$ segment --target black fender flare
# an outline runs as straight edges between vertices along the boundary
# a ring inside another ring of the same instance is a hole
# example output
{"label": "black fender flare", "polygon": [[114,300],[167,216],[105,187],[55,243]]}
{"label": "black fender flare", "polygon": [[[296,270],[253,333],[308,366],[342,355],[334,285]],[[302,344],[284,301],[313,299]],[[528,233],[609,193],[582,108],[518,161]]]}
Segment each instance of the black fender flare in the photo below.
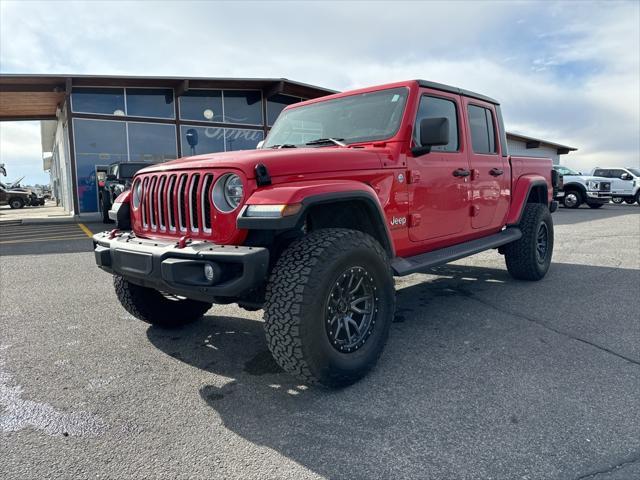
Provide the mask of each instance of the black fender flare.
{"label": "black fender flare", "polygon": [[372,194],[364,190],[356,190],[325,193],[308,196],[302,200],[300,210],[295,214],[283,217],[273,218],[245,217],[244,214],[246,207],[242,209],[237,219],[237,225],[238,229],[255,230],[292,230],[302,228],[305,217],[311,207],[326,204],[358,201],[362,203],[373,220],[373,227],[385,250],[392,259],[395,255],[395,250],[384,212],[377,198]]}

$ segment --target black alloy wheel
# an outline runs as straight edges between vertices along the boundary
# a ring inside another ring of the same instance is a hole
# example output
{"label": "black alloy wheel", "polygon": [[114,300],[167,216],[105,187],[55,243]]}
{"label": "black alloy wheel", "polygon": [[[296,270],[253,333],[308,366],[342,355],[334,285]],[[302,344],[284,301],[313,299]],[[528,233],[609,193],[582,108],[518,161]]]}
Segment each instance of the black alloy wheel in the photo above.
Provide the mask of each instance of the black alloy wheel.
{"label": "black alloy wheel", "polygon": [[363,267],[357,266],[348,269],[338,277],[327,299],[326,316],[326,332],[333,347],[342,353],[349,353],[358,349],[365,343],[373,331],[375,325],[378,308],[378,301],[377,290],[372,277]]}

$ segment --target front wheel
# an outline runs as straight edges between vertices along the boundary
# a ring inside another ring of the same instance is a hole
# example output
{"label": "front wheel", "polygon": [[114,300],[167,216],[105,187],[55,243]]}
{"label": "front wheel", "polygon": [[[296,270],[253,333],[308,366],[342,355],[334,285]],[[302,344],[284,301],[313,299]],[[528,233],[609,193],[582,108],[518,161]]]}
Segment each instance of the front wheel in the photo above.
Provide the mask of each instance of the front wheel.
{"label": "front wheel", "polygon": [[15,209],[20,209],[24,207],[25,203],[23,199],[18,197],[19,198],[14,198],[9,201],[10,208]]}
{"label": "front wheel", "polygon": [[151,324],[169,328],[174,328],[188,324],[200,318],[211,308],[212,304],[163,293],[153,289],[144,287],[131,283],[119,275],[114,275],[114,285],[117,297],[124,308],[132,315],[139,319]]}
{"label": "front wheel", "polygon": [[571,190],[566,192],[563,198],[563,203],[566,208],[570,208],[574,209],[579,208],[582,203],[582,195],[577,190]]}
{"label": "front wheel", "polygon": [[525,206],[519,226],[523,236],[518,240],[509,244],[505,245],[504,249],[507,268],[512,277],[522,280],[540,280],[545,276],[550,266],[554,242],[554,234],[552,218],[547,206],[539,203],[529,203]]}
{"label": "front wheel", "polygon": [[387,254],[378,242],[367,234],[353,230],[334,228],[317,230],[295,242],[285,250],[275,265],[267,287],[264,321],[268,346],[278,364],[286,371],[311,384],[318,383],[331,388],[343,387],[354,383],[366,375],[376,363],[386,343],[395,308],[395,296],[393,279]]}

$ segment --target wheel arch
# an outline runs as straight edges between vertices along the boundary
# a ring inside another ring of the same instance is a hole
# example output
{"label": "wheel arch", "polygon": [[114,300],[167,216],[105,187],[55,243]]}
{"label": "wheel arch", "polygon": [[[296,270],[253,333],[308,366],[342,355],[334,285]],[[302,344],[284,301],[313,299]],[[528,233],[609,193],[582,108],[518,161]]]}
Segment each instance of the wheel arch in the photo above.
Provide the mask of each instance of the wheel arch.
{"label": "wheel arch", "polygon": [[337,227],[348,228],[361,231],[370,235],[379,242],[391,259],[395,254],[394,247],[381,204],[375,192],[369,185],[353,181],[331,181],[327,182],[287,184],[280,186],[276,185],[256,192],[247,200],[247,205],[273,204],[300,205],[299,211],[293,215],[276,218],[252,218],[244,216],[245,206],[237,220],[238,228],[254,231],[267,230],[279,232],[290,230],[301,230],[305,225],[313,229]]}
{"label": "wheel arch", "polygon": [[511,207],[508,213],[506,223],[509,225],[515,225],[519,223],[527,203],[537,203],[549,206],[550,202],[549,197],[549,186],[547,181],[542,176],[534,175],[530,176],[523,176],[518,179],[513,190],[512,201]]}

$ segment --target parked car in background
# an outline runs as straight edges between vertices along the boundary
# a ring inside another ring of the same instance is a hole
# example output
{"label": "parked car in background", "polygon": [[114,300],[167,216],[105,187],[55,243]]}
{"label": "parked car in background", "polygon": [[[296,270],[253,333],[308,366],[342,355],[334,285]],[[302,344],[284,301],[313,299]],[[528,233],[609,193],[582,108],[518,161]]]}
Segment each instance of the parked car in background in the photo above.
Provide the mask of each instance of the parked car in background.
{"label": "parked car in background", "polygon": [[22,208],[26,205],[30,205],[31,197],[30,193],[22,191],[9,189],[4,186],[6,185],[0,184],[0,205],[9,205],[13,209],[18,209]]}
{"label": "parked car in background", "polygon": [[131,187],[131,181],[136,172],[145,167],[151,166],[154,162],[120,162],[109,165],[105,175],[101,170],[98,170],[97,176],[100,206],[104,223],[113,223],[109,216],[109,211],[116,198],[122,193]]}
{"label": "parked car in background", "polygon": [[552,168],[560,175],[562,186],[556,194],[556,199],[560,201],[568,208],[579,208],[584,202],[591,208],[599,208],[611,200],[611,182],[606,178],[588,175],[584,175],[564,166],[556,165]]}
{"label": "parked car in background", "polygon": [[617,204],[624,202],[628,204],[636,203],[640,204],[640,169],[623,167],[603,168],[598,167],[593,170],[593,175],[606,178],[611,181],[611,185],[612,201]]}

